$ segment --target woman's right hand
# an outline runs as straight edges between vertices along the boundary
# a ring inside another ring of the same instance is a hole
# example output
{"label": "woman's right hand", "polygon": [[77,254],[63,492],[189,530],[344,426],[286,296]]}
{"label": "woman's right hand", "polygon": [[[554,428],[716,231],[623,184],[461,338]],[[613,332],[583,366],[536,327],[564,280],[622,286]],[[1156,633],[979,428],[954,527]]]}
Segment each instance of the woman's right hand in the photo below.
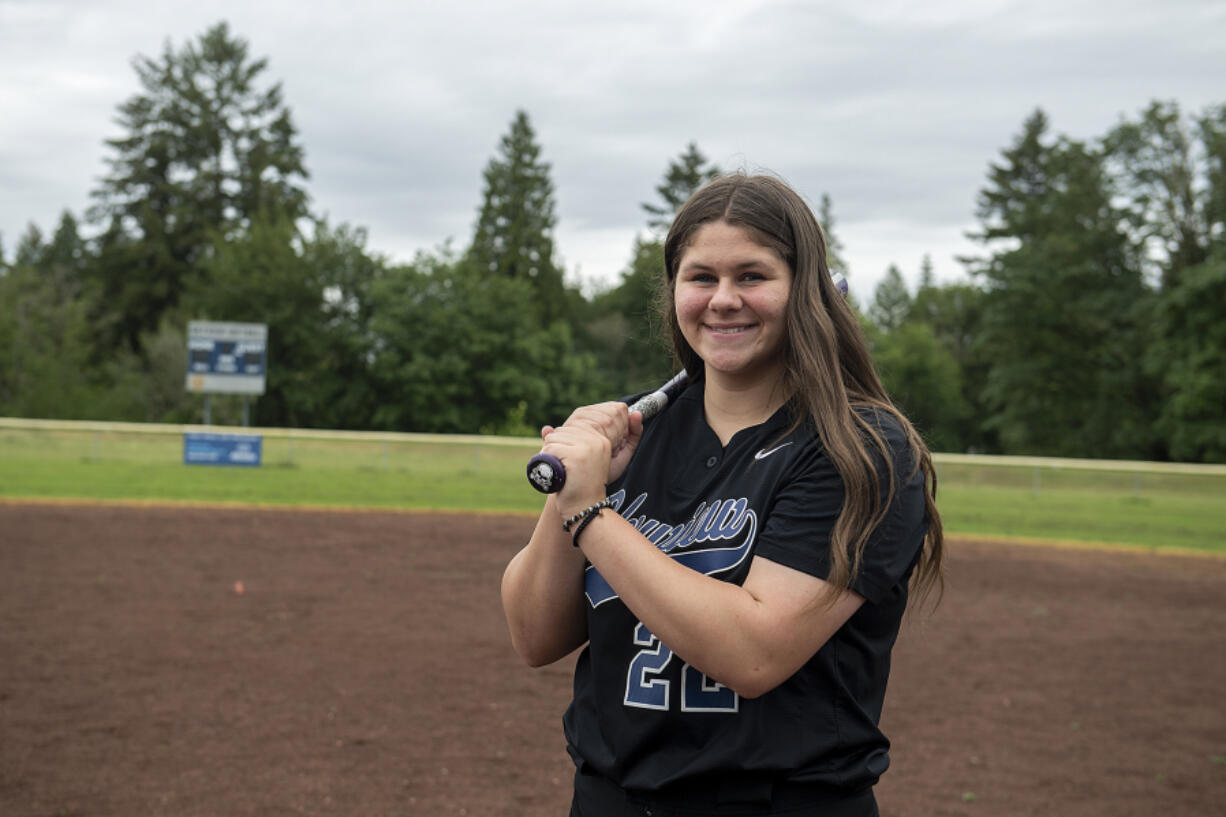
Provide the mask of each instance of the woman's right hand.
{"label": "woman's right hand", "polygon": [[[641,438],[643,429],[643,419],[640,412],[628,412],[628,407],[619,401],[581,407],[575,410],[561,427],[546,426],[541,429],[541,437],[546,444],[545,451],[559,457],[567,469],[569,484],[572,465],[566,461],[568,453],[576,460],[575,467],[583,467],[580,458],[573,457],[573,450],[549,451],[549,439],[564,428],[569,432],[584,431],[601,435],[608,444],[608,463],[600,476],[604,485],[614,482],[623,474]],[[555,445],[572,444],[582,437],[569,433],[555,438]]]}

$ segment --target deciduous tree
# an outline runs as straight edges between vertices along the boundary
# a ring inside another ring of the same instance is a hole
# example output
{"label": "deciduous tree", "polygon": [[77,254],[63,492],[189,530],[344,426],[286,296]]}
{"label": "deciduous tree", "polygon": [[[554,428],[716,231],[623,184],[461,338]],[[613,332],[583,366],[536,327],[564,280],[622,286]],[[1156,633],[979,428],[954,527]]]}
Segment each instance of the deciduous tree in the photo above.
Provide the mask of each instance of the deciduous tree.
{"label": "deciduous tree", "polygon": [[412,264],[394,267],[376,284],[373,326],[379,340],[373,364],[382,399],[375,416],[375,426],[394,430],[465,433],[523,431],[564,420],[574,406],[594,401],[592,357],[572,351],[571,331],[564,321],[542,323],[533,307],[537,295],[529,279],[491,275],[445,253],[436,255],[421,253]]}
{"label": "deciduous tree", "polygon": [[1207,259],[1211,237],[1211,208],[1206,185],[1208,155],[1197,142],[1194,127],[1183,115],[1177,103],[1153,101],[1136,120],[1122,120],[1103,140],[1103,148],[1117,200],[1122,203],[1136,242],[1147,249],[1146,261],[1159,269],[1158,279],[1163,287],[1175,285],[1184,269],[1202,263]]}
{"label": "deciduous tree", "polygon": [[0,414],[31,417],[76,418],[90,417],[98,392],[92,357],[92,331],[87,315],[89,303],[81,273],[88,261],[86,244],[79,235],[76,218],[65,210],[51,240],[46,242],[38,228],[32,224],[18,243],[14,263],[0,275]]}
{"label": "deciduous tree", "polygon": [[1179,282],[1161,292],[1155,311],[1155,341],[1148,354],[1149,367],[1163,382],[1164,394],[1158,423],[1172,458],[1193,461],[1226,462],[1226,418],[1223,413],[1226,401],[1226,320],[1226,255],[1214,255],[1204,263],[1182,270]]}

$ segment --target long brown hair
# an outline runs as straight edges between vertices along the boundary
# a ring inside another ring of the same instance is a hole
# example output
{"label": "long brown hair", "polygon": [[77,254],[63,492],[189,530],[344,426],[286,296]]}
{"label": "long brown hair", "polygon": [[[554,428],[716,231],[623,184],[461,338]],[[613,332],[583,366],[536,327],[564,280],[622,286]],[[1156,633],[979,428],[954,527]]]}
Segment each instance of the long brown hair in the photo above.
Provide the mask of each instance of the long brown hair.
{"label": "long brown hair", "polygon": [[[773,249],[792,269],[792,285],[786,312],[785,387],[796,426],[812,423],[825,450],[843,479],[845,494],[844,505],[832,532],[829,583],[848,588],[854,580],[870,533],[883,519],[897,486],[892,457],[877,427],[856,409],[869,409],[894,415],[906,434],[915,467],[923,472],[928,529],[913,581],[920,599],[941,583],[943,529],[935,502],[936,474],[930,452],[909,421],[891,402],[872,364],[867,343],[854,314],[832,280],[827,262],[825,238],[810,208],[790,186],[773,176],[736,174],[719,177],[695,193],[676,215],[664,246],[666,285],[661,290],[661,317],[669,326],[675,355],[693,380],[702,376],[704,364],[682,335],[674,306],[674,284],[682,255],[700,226],[720,220],[747,230],[761,245]],[[887,467],[887,495],[879,495],[879,476],[868,446],[877,447]]]}

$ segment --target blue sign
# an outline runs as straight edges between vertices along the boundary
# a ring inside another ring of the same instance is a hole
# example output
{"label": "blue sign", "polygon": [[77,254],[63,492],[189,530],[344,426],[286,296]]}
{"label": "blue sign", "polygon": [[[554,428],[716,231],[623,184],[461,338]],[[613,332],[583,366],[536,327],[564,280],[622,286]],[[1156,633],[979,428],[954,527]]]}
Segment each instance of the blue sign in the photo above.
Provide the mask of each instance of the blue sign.
{"label": "blue sign", "polygon": [[262,435],[185,432],[184,437],[184,464],[193,465],[241,466],[259,466],[261,463]]}

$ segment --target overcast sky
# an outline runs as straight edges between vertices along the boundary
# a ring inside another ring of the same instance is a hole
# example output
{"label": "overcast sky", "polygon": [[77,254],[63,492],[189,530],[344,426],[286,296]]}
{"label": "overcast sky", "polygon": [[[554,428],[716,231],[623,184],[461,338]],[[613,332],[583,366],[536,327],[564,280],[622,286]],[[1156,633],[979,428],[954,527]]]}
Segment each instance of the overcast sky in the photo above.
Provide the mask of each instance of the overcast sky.
{"label": "overcast sky", "polygon": [[102,172],[117,105],[140,90],[130,60],[137,54],[158,57],[168,39],[176,50],[222,19],[269,63],[268,81],[280,80],[306,152],[313,211],[369,230],[369,249],[400,261],[444,243],[468,244],[481,196],[482,173],[518,108],[528,111],[556,186],[558,258],[572,278],[590,285],[615,282],[646,222],[640,203],[651,200],[666,167],[692,141],[723,169],[764,169],[786,178],[815,206],[829,193],[853,289],[865,301],[889,263],[897,263],[913,284],[924,253],[930,254],[940,281],[964,277],[954,256],[975,250],[963,234],[975,226],[974,203],[988,168],[1037,106],[1047,111],[1054,131],[1085,140],[1100,137],[1123,116],[1134,118],[1152,99],[1177,100],[1187,114],[1226,102],[1226,3],[1221,0],[1030,1],[970,0],[808,2],[621,0],[617,3],[327,0],[0,0],[0,233],[8,259],[30,221],[49,234],[64,208],[81,217]]}

